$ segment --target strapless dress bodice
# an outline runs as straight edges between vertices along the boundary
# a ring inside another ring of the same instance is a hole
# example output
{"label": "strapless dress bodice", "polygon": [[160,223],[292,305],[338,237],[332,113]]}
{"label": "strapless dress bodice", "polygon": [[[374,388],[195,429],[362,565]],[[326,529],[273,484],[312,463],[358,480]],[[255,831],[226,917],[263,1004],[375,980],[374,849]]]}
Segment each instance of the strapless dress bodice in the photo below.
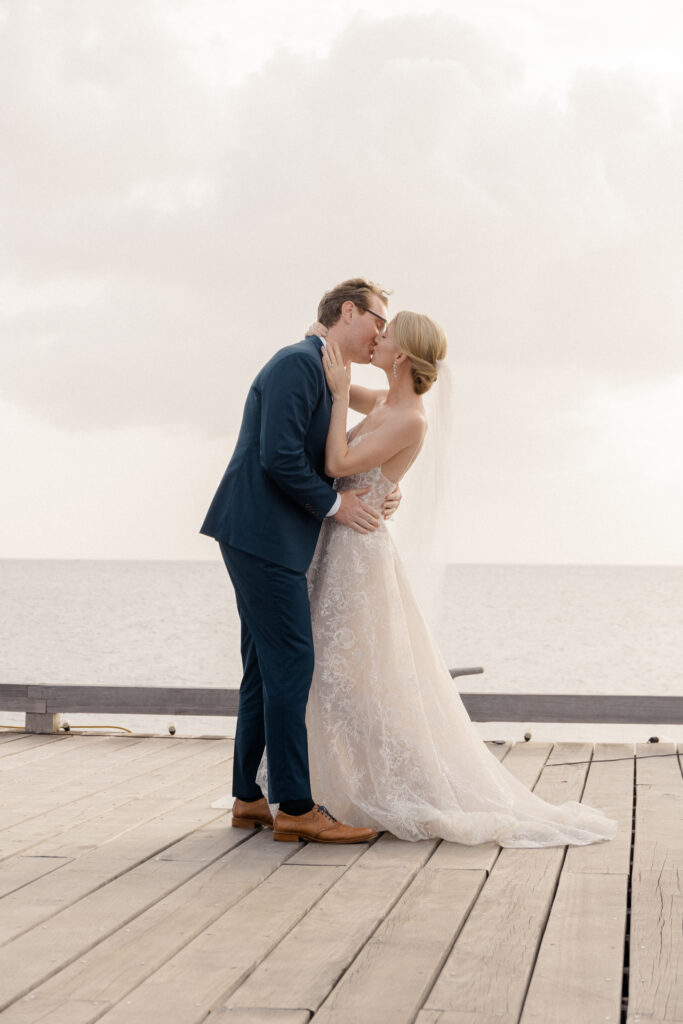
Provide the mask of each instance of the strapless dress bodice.
{"label": "strapless dress bodice", "polygon": [[[362,496],[362,500],[366,502],[373,507],[379,509],[385,498],[394,488],[396,484],[390,480],[382,473],[381,466],[377,466],[370,469],[345,477],[335,479],[333,485],[336,491],[345,491],[370,487],[368,493]],[[350,449],[368,434],[360,434],[347,443]]]}

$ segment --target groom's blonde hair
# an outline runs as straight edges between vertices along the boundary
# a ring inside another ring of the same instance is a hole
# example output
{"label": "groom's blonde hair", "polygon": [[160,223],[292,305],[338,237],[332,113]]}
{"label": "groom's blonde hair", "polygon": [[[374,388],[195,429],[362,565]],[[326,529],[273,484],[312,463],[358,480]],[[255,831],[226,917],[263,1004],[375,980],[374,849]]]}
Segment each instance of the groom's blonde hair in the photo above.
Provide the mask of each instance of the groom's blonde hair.
{"label": "groom's blonde hair", "polygon": [[418,396],[428,391],[436,380],[438,375],[437,361],[445,360],[448,346],[445,333],[439,325],[425,315],[407,311],[400,311],[394,319],[394,338],[399,350],[407,355],[411,368],[414,389]]}
{"label": "groom's blonde hair", "polygon": [[388,294],[380,285],[362,278],[357,278],[344,281],[326,293],[319,302],[317,318],[325,327],[332,327],[340,318],[342,305],[347,301],[352,301],[359,309],[366,310],[373,296],[378,297],[383,303],[388,304]]}

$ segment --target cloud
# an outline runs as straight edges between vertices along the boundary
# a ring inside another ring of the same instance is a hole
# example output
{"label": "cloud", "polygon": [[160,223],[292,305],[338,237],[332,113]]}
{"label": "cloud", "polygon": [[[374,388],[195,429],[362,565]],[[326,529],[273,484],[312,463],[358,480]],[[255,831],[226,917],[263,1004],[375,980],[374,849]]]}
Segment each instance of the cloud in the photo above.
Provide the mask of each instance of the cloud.
{"label": "cloud", "polygon": [[2,199],[0,391],[51,420],[74,428],[189,423],[211,433],[235,430],[250,378],[269,353],[300,336],[326,286],[359,272],[395,289],[394,307],[427,310],[446,326],[458,365],[596,378],[606,386],[681,373],[683,311],[676,271],[683,257],[678,184],[683,176],[682,105],[627,71],[585,70],[576,76],[563,104],[526,89],[525,65],[494,36],[446,14],[352,19],[323,58],[280,51],[238,87],[219,77],[215,38],[186,39],[175,16],[185,4],[111,3],[50,3],[14,4],[0,29],[0,89],[11,98],[0,115],[3,144]]}

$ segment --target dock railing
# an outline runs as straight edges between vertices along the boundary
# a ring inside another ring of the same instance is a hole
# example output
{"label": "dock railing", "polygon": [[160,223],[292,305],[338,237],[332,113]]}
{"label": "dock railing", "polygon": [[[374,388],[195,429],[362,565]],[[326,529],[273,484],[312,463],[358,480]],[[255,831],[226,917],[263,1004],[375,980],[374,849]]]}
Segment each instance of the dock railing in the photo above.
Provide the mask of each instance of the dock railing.
{"label": "dock railing", "polygon": [[[236,689],[188,687],[10,684],[0,684],[0,711],[25,713],[25,731],[36,733],[59,732],[62,715],[74,713],[214,717],[236,716],[238,708],[239,693]],[[641,724],[683,724],[683,696],[511,693],[477,693],[461,692],[460,696],[470,717],[477,722],[513,722]],[[452,677],[483,673],[483,668],[450,669]]]}

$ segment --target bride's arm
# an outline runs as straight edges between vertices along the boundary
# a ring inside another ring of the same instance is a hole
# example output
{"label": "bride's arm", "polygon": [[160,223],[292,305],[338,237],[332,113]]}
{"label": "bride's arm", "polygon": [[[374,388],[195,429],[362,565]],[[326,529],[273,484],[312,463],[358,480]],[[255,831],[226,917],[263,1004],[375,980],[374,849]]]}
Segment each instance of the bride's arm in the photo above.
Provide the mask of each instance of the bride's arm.
{"label": "bride's arm", "polygon": [[337,476],[330,468],[339,452],[348,451],[346,440],[346,427],[350,398],[350,365],[344,365],[337,348],[328,344],[321,353],[323,367],[329,388],[333,398],[333,403],[326,441],[325,460],[325,471],[328,476]]}
{"label": "bride's arm", "polygon": [[[355,385],[351,385],[349,395],[349,406],[352,410],[367,414],[373,409],[378,398],[386,394],[386,390],[378,390]],[[327,333],[327,328],[317,320],[316,322],[309,326],[306,332],[306,337],[312,336],[316,336],[322,339],[326,339]]]}
{"label": "bride's arm", "polygon": [[383,426],[374,430],[351,447],[347,447],[345,431],[340,429],[333,429],[334,419],[334,407],[327,440],[325,469],[328,476],[339,478],[362,472],[380,466],[405,449],[418,449],[424,436],[425,426],[424,420],[417,411],[407,410]]}
{"label": "bride's arm", "polygon": [[350,376],[349,367],[344,365],[337,347],[329,344],[322,354],[324,369],[333,399],[333,404],[326,444],[325,470],[328,475],[334,477],[344,477],[373,468],[384,463],[404,449],[420,446],[426,428],[424,418],[418,410],[407,410],[399,417],[394,417],[391,422],[374,430],[351,448],[346,443],[346,423],[349,404]]}
{"label": "bride's arm", "polygon": [[349,406],[352,410],[360,412],[366,415],[371,412],[379,398],[387,394],[387,390],[372,389],[351,384],[350,388],[349,401]]}

